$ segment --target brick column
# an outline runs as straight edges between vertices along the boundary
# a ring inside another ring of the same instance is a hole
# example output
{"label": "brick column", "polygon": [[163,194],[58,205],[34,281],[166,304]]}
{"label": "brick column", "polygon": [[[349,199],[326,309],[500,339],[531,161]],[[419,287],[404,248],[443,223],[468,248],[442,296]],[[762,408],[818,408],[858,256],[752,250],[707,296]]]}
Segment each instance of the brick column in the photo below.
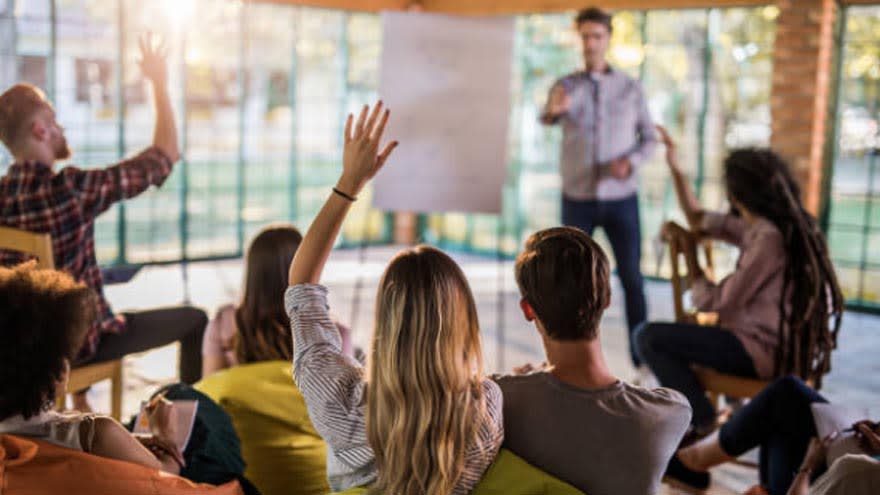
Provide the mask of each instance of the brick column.
{"label": "brick column", "polygon": [[834,0],[776,0],[779,11],[774,52],[771,100],[772,131],[771,146],[788,159],[801,186],[805,205],[812,213],[817,214],[820,205],[822,176],[827,167],[823,156],[829,119],[828,111],[831,94],[831,64],[835,41],[833,31],[837,10]]}

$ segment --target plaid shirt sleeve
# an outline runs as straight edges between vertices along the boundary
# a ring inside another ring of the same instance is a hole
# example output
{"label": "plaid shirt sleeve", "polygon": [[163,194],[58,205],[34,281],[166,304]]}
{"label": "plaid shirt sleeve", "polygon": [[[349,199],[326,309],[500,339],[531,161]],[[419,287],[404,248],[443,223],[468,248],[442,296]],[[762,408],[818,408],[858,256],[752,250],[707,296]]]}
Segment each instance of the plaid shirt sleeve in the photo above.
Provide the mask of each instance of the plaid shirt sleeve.
{"label": "plaid shirt sleeve", "polygon": [[62,171],[71,187],[78,195],[81,202],[83,214],[87,217],[93,218],[105,211],[116,202],[137,196],[152,185],[161,186],[171,173],[173,164],[166,154],[157,147],[153,146],[130,158],[105,168],[85,170],[74,167],[67,167]]}

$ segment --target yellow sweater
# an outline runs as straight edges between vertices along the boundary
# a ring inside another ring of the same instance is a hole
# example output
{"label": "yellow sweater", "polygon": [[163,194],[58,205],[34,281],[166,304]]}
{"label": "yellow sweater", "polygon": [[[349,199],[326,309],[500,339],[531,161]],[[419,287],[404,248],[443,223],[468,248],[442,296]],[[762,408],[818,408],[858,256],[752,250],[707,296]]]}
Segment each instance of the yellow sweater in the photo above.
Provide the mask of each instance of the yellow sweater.
{"label": "yellow sweater", "polygon": [[330,493],[326,478],[326,445],[312,426],[303,397],[293,381],[290,361],[271,361],[234,366],[205,378],[194,386],[215,401],[231,416],[241,441],[243,456],[247,464],[245,475],[265,495],[313,495]]}

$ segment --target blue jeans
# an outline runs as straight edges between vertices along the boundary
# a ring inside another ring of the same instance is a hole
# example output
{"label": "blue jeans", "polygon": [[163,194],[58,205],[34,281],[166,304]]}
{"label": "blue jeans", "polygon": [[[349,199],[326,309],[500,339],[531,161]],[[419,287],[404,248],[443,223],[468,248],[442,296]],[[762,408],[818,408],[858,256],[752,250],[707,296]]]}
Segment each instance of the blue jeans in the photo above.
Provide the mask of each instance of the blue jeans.
{"label": "blue jeans", "polygon": [[646,323],[637,330],[636,339],[640,355],[657,377],[662,386],[671,388],[684,394],[689,401],[693,410],[692,423],[699,428],[706,428],[714,423],[716,416],[715,408],[708,399],[690,364],[702,365],[724,373],[745,377],[757,377],[753,362],[740,341],[732,332],[718,327],[710,327],[681,323]]}
{"label": "blue jeans", "polygon": [[[822,396],[795,377],[788,376],[777,380],[752,399],[723,425],[719,433],[719,439],[722,449],[731,456],[738,456],[760,445],[759,467],[761,483],[771,495],[785,495],[806,453],[810,440],[817,435],[810,405],[817,402],[827,402]],[[825,471],[824,465],[813,474],[814,479]]]}
{"label": "blue jeans", "polygon": [[624,199],[607,201],[588,200],[584,201],[573,200],[562,196],[562,221],[564,225],[578,227],[591,236],[596,227],[603,228],[611,244],[617,267],[617,273],[623,288],[625,300],[625,312],[629,335],[630,352],[633,365],[638,366],[642,363],[635,349],[634,332],[638,325],[646,320],[647,309],[642,275],[640,270],[641,250],[641,238],[638,199],[637,194]]}

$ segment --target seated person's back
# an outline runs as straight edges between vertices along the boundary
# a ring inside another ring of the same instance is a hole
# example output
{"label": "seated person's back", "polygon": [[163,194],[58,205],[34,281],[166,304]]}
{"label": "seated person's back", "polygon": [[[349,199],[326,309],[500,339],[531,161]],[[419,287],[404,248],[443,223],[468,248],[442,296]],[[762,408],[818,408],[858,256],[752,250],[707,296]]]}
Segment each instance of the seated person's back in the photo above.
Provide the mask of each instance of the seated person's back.
{"label": "seated person's back", "polygon": [[504,399],[505,447],[535,466],[591,495],[646,494],[657,492],[665,467],[689,424],[691,412],[684,395],[669,389],[648,390],[622,382],[612,375],[605,364],[598,333],[599,320],[610,300],[609,263],[600,247],[583,232],[575,228],[561,227],[538,232],[529,239],[516,264],[516,277],[522,296],[521,306],[526,319],[534,322],[544,342],[548,363],[547,369],[524,375],[497,377]]}
{"label": "seated person's back", "polygon": [[534,465],[590,494],[646,494],[655,492],[666,465],[679,442],[690,418],[690,409],[681,395],[669,389],[648,390],[619,381],[606,388],[593,390],[581,389],[564,383],[545,370],[527,375],[502,377],[497,380],[504,398],[505,446]]}
{"label": "seated person's back", "polygon": [[239,365],[208,376],[196,384],[196,388],[221,405],[231,417],[242,442],[242,454],[247,464],[245,474],[257,487],[263,495],[283,494],[288,495],[323,494],[329,491],[326,478],[326,444],[311,424],[303,397],[291,378],[291,361],[270,360]]}

